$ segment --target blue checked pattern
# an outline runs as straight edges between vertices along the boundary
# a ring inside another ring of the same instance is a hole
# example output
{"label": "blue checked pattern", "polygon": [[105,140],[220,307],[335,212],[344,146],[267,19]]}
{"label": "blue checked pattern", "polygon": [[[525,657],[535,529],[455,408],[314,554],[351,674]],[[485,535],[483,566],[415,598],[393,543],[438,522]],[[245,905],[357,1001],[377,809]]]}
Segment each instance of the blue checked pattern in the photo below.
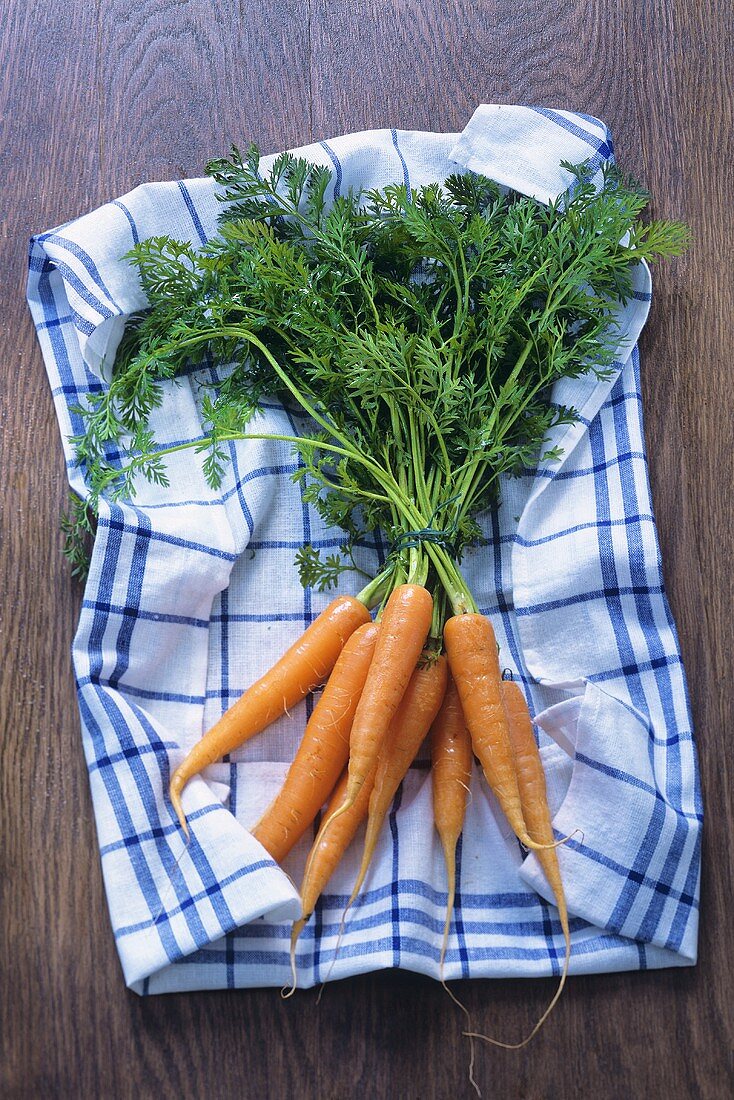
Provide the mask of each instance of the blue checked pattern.
{"label": "blue checked pattern", "polygon": [[[189,785],[184,796],[193,839],[186,848],[165,795],[171,770],[207,728],[316,616],[330,597],[301,589],[293,567],[293,554],[306,540],[321,548],[340,545],[340,535],[325,528],[291,479],[297,461],[284,443],[231,443],[231,466],[221,491],[211,491],[190,451],[170,458],[170,488],[142,485],[134,503],[104,504],[73,652],[83,736],[112,925],[127,984],[139,993],[284,984],[288,979],[289,922],[299,914],[297,888],[309,845],[303,841],[280,870],[248,832],[278,789],[310,710],[306,704]],[[504,659],[529,696],[537,721],[557,834],[575,834],[559,852],[572,920],[574,973],[691,965],[696,957],[702,810],[683,668],[663,586],[642,434],[637,338],[650,306],[650,273],[638,269],[634,300],[621,313],[617,371],[608,383],[582,379],[559,384],[553,399],[578,408],[579,422],[556,433],[564,456],[505,485],[501,510],[485,519],[489,545],[470,554],[465,569],[479,603],[495,624]],[[216,231],[217,200],[211,180],[147,185],[31,242],[28,296],[49,376],[74,489],[86,492],[67,439],[80,428],[74,405],[103,386],[127,316],[145,303],[131,269],[120,258],[135,241],[164,232],[201,244]],[[401,967],[436,976],[446,901],[445,870],[432,823],[430,771],[420,758],[397,795],[371,872],[334,958],[340,916],[356,872],[360,846],[353,845],[300,941],[297,962],[301,986],[385,967]],[[320,142],[302,152],[333,170],[333,191],[404,180],[412,188],[459,170],[476,170],[547,202],[569,184],[558,162],[589,160],[597,170],[614,155],[607,127],[591,117],[544,109],[483,106],[460,135],[375,131]],[[446,963],[446,978],[552,975],[559,972],[563,946],[556,910],[536,858],[521,851],[477,774],[459,853],[459,888]],[[214,365],[171,386],[153,424],[161,446],[202,436],[201,398],[222,375]],[[263,411],[263,430],[293,432],[299,425],[275,404]],[[362,549],[364,568],[375,570],[386,550],[380,539]]]}

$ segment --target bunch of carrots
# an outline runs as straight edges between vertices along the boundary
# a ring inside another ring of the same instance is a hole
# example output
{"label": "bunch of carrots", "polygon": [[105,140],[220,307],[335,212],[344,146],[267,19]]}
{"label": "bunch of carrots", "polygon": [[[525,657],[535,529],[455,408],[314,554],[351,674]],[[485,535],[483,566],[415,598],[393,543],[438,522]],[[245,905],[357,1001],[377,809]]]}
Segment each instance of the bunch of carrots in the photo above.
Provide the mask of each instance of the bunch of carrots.
{"label": "bunch of carrots", "polygon": [[374,623],[367,608],[376,586],[372,584],[355,598],[347,595],[335,598],[284,656],[236,702],[194,747],[171,778],[170,797],[185,834],[189,832],[180,797],[188,781],[205,767],[238,748],[327,679],[280,791],[252,832],[276,861],[283,861],[328,801],[328,808],[309,854],[301,890],[303,916],[294,923],[291,941],[292,960],[298,937],[315,910],[317,901],[362,822],[367,821],[362,862],[347,909],[353,903],[365,879],[393,798],[428,734],[431,746],[434,820],[443,847],[448,881],[447,911],[440,960],[442,974],[455,894],[457,843],[463,827],[474,755],[518,839],[527,848],[536,850],[556,900],[566,947],[564,967],[554,1004],[565,982],[570,952],[568,918],[540,757],[524,695],[516,684],[502,679],[493,627],[485,616],[461,611],[446,618],[442,638],[434,633],[438,618],[432,594],[421,584],[403,583],[393,588]]}
{"label": "bunch of carrots", "polygon": [[[293,928],[293,947],[338,861],[366,818],[366,843],[354,895],[364,880],[391,801],[426,736],[431,736],[435,823],[447,858],[448,906],[441,961],[445,954],[455,887],[455,848],[463,825],[473,753],[519,842],[536,851],[556,900],[566,947],[560,994],[571,954],[568,921],[541,764],[527,706],[516,684],[503,683],[492,625],[483,617],[460,569],[464,550],[483,541],[482,514],[496,505],[501,482],[559,454],[548,445],[551,429],[574,421],[576,411],[549,400],[555,382],[588,374],[605,377],[615,364],[619,305],[633,295],[635,266],[683,250],[689,234],[679,223],[640,220],[648,197],[613,169],[567,165],[569,191],[550,205],[502,188],[471,171],[413,191],[401,183],[376,191],[334,195],[331,171],[285,153],[264,174],[256,147],[208,165],[224,206],[217,236],[200,249],[166,236],[143,240],[127,256],[139,273],[149,306],[127,324],[108,387],[90,396],[75,447],[91,495],[66,520],[69,557],[79,565],[79,544],[102,497],[133,496],[140,478],[167,485],[166,455],[190,447],[203,454],[204,474],[214,491],[221,486],[232,440],[267,439],[288,443],[300,458],[295,478],[327,526],[344,531],[343,552],[324,559],[310,546],[296,557],[303,584],[327,591],[354,562],[353,550],[369,532],[383,531],[391,548],[381,570],[356,597],[337,597],[275,666],[245,694],[199,742],[171,778],[170,798],[186,832],[182,795],[189,778],[244,743],[321,684],[326,683],[280,794],[255,828],[255,835],[276,860],[282,860],[329,801],[302,883],[303,916]],[[220,385],[202,395],[203,438],[168,445],[155,439],[151,415],[164,399],[164,383],[213,360],[228,366]],[[275,398],[301,418],[302,431],[262,431],[263,400]]]}

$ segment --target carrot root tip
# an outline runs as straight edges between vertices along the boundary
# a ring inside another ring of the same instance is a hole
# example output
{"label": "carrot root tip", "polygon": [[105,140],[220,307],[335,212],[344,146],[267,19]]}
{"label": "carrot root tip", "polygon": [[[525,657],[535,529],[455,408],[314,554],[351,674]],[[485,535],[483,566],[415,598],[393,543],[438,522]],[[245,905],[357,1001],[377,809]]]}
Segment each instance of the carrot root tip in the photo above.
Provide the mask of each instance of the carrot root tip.
{"label": "carrot root tip", "polygon": [[308,917],[297,920],[293,924],[291,933],[290,950],[291,986],[284,986],[281,990],[281,999],[288,999],[294,994],[297,988],[296,946]]}
{"label": "carrot root tip", "polygon": [[180,795],[180,790],[172,785],[170,793],[170,800],[182,830],[186,838],[187,844],[190,840],[190,833],[186,816],[183,810]]}
{"label": "carrot root tip", "polygon": [[566,983],[569,969],[571,946],[570,937],[564,927],[564,937],[566,941],[566,950],[563,968],[558,986],[550,1002],[528,1035],[521,1041],[517,1043],[506,1043],[486,1035],[470,1031],[462,1033],[471,1040],[480,1039],[489,1044],[508,1050],[520,1050],[530,1043],[530,1042],[543,1026],[549,1017],[558,1002]]}
{"label": "carrot root tip", "polygon": [[537,851],[542,851],[554,849],[565,845],[571,841],[578,833],[582,837],[581,842],[583,842],[584,833],[580,828],[576,828],[569,834],[551,843],[544,844],[535,841],[526,833],[518,838],[523,846],[528,850]]}
{"label": "carrot root tip", "polygon": [[[471,1028],[471,1017],[468,1009],[449,987],[444,976],[445,945],[441,958],[440,982],[449,997],[455,1005],[459,1008],[466,1018],[467,1024]],[[475,1036],[472,1032],[468,1031],[462,1033],[469,1038],[470,1046],[470,1058],[468,1072],[468,1080],[479,1098],[482,1096],[481,1090],[474,1076],[475,1058],[476,1054],[474,1040]]]}

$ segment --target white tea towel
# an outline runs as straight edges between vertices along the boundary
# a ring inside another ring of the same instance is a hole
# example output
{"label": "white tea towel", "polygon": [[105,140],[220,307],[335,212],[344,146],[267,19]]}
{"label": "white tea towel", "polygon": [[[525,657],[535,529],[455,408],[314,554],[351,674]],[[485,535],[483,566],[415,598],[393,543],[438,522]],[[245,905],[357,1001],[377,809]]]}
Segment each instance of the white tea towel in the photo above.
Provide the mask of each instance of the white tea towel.
{"label": "white tea towel", "polygon": [[[281,783],[310,709],[306,703],[189,785],[184,795],[193,841],[187,849],[166,795],[170,773],[209,725],[278,657],[331,598],[301,588],[292,559],[304,541],[321,548],[341,545],[341,533],[326,529],[290,477],[298,462],[286,443],[248,441],[229,445],[232,462],[221,490],[210,489],[191,450],[169,458],[170,488],[145,485],[132,503],[103,503],[74,649],[80,711],[110,915],[127,984],[138,993],[286,984],[290,923],[299,913],[297,887],[310,840],[305,838],[280,870],[248,832]],[[579,409],[579,421],[554,433],[563,457],[504,485],[502,506],[484,520],[489,542],[465,559],[466,576],[483,612],[493,619],[505,664],[522,684],[537,715],[555,825],[561,834],[584,831],[559,850],[571,917],[574,973],[691,965],[696,957],[702,810],[683,668],[663,585],[645,461],[636,342],[650,306],[650,275],[643,265],[636,270],[635,297],[620,315],[621,335],[614,378],[562,381],[552,396]],[[52,386],[73,487],[84,495],[83,471],[75,467],[69,437],[81,428],[75,406],[103,386],[128,315],[145,304],[136,276],[122,257],[136,240],[164,233],[201,244],[214,234],[220,205],[211,179],[149,184],[31,242],[28,297]],[[444,860],[432,826],[430,772],[419,760],[397,795],[375,860],[333,963],[340,916],[356,872],[357,842],[334,878],[298,945],[299,985],[340,977],[385,967],[401,967],[437,976],[446,900]],[[531,107],[481,106],[460,135],[376,130],[312,144],[299,152],[333,169],[333,193],[405,180],[410,188],[470,169],[547,202],[569,186],[561,161],[591,161],[597,170],[612,157],[611,137],[602,122],[586,116]],[[537,858],[520,850],[482,779],[476,774],[459,854],[459,883],[445,977],[539,976],[559,973],[564,940]],[[201,437],[200,385],[217,383],[216,368],[171,383],[152,424],[158,441],[172,443]],[[265,431],[294,430],[276,403],[265,411]],[[374,571],[385,551],[379,538],[363,549],[363,563]]]}

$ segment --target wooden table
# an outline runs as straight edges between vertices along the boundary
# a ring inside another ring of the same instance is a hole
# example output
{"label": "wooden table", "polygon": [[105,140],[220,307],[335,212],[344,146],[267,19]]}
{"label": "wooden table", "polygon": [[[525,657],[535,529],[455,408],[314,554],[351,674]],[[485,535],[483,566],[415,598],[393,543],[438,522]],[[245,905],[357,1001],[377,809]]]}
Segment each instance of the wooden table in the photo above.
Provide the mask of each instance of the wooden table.
{"label": "wooden table", "polygon": [[[265,152],[375,125],[448,131],[463,127],[478,102],[529,102],[593,112],[612,126],[620,162],[652,189],[655,215],[683,217],[692,225],[695,244],[684,259],[661,268],[642,348],[650,469],[667,585],[689,676],[706,806],[700,961],[695,969],[573,978],[552,1021],[529,1049],[518,1055],[483,1047],[476,1072],[486,1097],[615,1100],[619,1097],[719,1098],[732,1089],[732,954],[731,950],[732,832],[732,494],[734,459],[732,348],[734,205],[732,6],[728,0],[596,0],[560,5],[542,0],[380,0],[273,0],[96,0],[4,0],[0,22],[0,295],[2,418],[2,707],[0,991],[0,1094],[15,1098],[213,1097],[332,1100],[361,1096],[424,1100],[469,1095],[460,1020],[437,983],[404,974],[382,973],[332,986],[317,1009],[311,996],[284,1004],[273,990],[140,998],[125,990],[107,917],[68,653],[82,595],[61,558],[58,515],[66,492],[56,417],[24,299],[26,237],[94,207],[144,181],[200,174],[206,157],[252,137]],[[549,997],[547,981],[481,981],[461,988],[478,1025],[521,1034]]]}

